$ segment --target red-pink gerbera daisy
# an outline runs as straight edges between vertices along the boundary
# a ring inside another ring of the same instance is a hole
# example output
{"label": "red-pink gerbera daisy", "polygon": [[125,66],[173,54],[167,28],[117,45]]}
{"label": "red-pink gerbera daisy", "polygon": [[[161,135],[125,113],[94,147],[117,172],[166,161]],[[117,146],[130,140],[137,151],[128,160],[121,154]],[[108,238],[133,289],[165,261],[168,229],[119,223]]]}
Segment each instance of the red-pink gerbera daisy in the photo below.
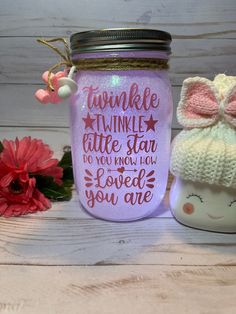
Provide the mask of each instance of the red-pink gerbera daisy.
{"label": "red-pink gerbera daisy", "polygon": [[21,140],[17,139],[15,141],[9,140],[2,141],[3,149],[0,155],[0,215],[7,217],[14,216],[46,210],[51,207],[51,203],[37,188],[37,183],[34,176],[37,175],[48,176],[53,177],[54,181],[58,184],[62,183],[61,179],[63,174],[63,169],[58,166],[58,160],[51,158],[53,154],[51,149],[39,139],[31,139],[31,137],[25,137]]}

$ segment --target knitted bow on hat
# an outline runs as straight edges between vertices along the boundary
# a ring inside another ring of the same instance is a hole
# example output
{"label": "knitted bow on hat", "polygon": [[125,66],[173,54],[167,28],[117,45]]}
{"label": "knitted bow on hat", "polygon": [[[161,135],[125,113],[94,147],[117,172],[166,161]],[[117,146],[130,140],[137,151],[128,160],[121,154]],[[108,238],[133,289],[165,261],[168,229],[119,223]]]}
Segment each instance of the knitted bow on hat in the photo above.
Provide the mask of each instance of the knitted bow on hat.
{"label": "knitted bow on hat", "polygon": [[218,121],[218,120],[223,119],[236,128],[236,84],[234,84],[230,87],[225,96],[221,95],[216,87],[213,82],[205,78],[197,77],[189,78],[184,81],[182,89],[180,102],[177,111],[177,117],[180,124],[187,128],[199,128],[206,127],[212,125]]}

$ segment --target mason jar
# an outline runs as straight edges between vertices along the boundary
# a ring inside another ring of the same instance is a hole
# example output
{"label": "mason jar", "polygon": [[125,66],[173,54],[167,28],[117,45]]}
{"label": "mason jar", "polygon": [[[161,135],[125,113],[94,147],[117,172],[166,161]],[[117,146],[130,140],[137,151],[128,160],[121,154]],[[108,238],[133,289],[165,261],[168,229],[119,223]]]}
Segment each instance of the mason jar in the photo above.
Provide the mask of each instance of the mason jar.
{"label": "mason jar", "polygon": [[71,58],[73,63],[77,68],[75,79],[78,85],[78,92],[72,96],[70,109],[71,115],[72,152],[74,175],[79,199],[86,211],[96,217],[113,221],[128,221],[140,219],[150,215],[157,210],[165,194],[168,176],[172,113],[172,102],[171,87],[168,75],[168,61],[170,53],[171,35],[165,31],[146,29],[105,29],[76,33],[71,36]]}

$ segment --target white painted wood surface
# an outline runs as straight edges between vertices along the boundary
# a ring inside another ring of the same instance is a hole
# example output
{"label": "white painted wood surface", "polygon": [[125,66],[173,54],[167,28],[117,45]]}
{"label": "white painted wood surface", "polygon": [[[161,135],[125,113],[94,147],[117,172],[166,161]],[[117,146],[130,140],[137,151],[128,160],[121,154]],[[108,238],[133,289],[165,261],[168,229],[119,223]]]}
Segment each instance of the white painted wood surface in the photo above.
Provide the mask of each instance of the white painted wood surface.
{"label": "white painted wood surface", "polygon": [[[236,312],[236,235],[217,234],[188,228],[177,223],[170,213],[166,197],[158,212],[149,219],[132,223],[112,223],[96,220],[82,210],[75,192],[70,202],[55,203],[49,211],[19,218],[5,219],[0,217],[0,313],[45,314],[61,314],[66,313],[77,314],[136,314],[173,313],[230,314]],[[53,106],[44,106],[37,104],[33,97],[34,91],[41,85],[40,74],[57,60],[52,52],[36,43],[36,37],[68,36],[74,32],[95,28],[114,27],[142,27],[157,28],[169,31],[173,36],[173,55],[171,61],[170,75],[173,86],[174,103],[176,108],[183,79],[189,76],[201,75],[212,79],[217,72],[225,72],[231,75],[236,75],[236,0],[207,0],[203,1],[187,0],[145,0],[78,0],[63,1],[29,0],[0,0],[0,139],[28,136],[41,138],[54,148],[56,157],[60,158],[64,146],[70,143],[68,107],[65,103]],[[178,133],[180,127],[174,118],[173,125],[173,137]]]}
{"label": "white painted wood surface", "polygon": [[14,313],[35,314],[50,313],[66,314],[70,313],[77,314],[92,314],[96,313],[109,314],[122,314],[127,313],[132,314],[143,313],[147,314],[162,313],[174,314],[179,313],[189,313],[193,314],[206,313],[219,314],[224,313],[235,314],[235,303],[236,291],[235,287],[236,267],[195,267],[155,266],[116,266],[97,266],[93,267],[73,266],[68,267],[12,266],[0,266],[1,277],[0,286],[1,294],[0,313]]}
{"label": "white painted wood surface", "polygon": [[103,0],[98,2],[97,0],[68,0],[66,3],[62,0],[52,1],[54,0],[39,0],[35,1],[33,6],[31,0],[23,0],[19,1],[11,0],[1,0],[1,4],[0,35],[5,36],[68,36],[73,32],[91,29],[91,28],[122,27],[151,27],[169,30],[175,37],[188,38],[235,38],[236,33],[235,28],[236,20],[235,22],[236,9],[234,0],[208,0],[204,1],[186,0],[180,0],[177,5],[176,0],[160,0],[162,1],[150,0],[143,1],[135,0]]}
{"label": "white painted wood surface", "polygon": [[[176,313],[176,310],[185,313],[233,313],[235,304],[233,297],[236,286],[235,276],[236,254],[236,235],[219,234],[195,230],[178,224],[173,218],[165,201],[153,218],[133,223],[112,223],[94,219],[83,211],[79,203],[75,192],[70,202],[54,203],[51,210],[24,217],[8,219],[0,218],[0,300],[0,313],[65,313],[101,313],[156,313]],[[64,146],[68,144],[69,132],[68,128],[17,128],[1,127],[0,132],[1,138],[29,135],[41,138],[54,149],[55,155],[59,158]],[[213,304],[219,304],[217,311],[212,312]],[[230,289],[232,298],[227,295]],[[205,295],[209,288],[210,294]],[[9,296],[10,291],[15,292]],[[221,304],[224,298],[225,304]]]}
{"label": "white painted wood surface", "polygon": [[[187,77],[193,75],[205,76],[212,79],[216,73],[223,72],[233,75],[236,64],[235,56],[236,44],[236,39],[219,38],[207,39],[178,39],[173,39],[172,48],[172,54],[170,64],[170,77],[173,85],[181,85],[183,80]],[[1,40],[1,47],[0,54],[1,64],[0,83],[16,83],[35,84],[42,83],[41,77],[41,73],[59,61],[57,55],[48,48],[36,42],[36,37],[26,37],[22,38],[16,37],[3,37]]]}

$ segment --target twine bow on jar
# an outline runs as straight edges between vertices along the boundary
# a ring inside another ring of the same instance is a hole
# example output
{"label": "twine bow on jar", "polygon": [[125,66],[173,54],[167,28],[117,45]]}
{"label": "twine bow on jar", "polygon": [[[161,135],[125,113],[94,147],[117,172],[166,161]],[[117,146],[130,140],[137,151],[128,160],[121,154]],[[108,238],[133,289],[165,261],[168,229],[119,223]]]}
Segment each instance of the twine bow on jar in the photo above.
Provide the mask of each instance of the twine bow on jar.
{"label": "twine bow on jar", "polygon": [[[48,71],[44,72],[42,76],[43,81],[47,84],[47,89],[40,89],[36,91],[35,96],[38,101],[44,104],[51,103],[60,103],[63,99],[67,98],[77,91],[77,84],[72,78],[76,68],[72,63],[70,57],[70,52],[68,44],[64,38],[53,38],[51,39],[37,39],[37,42],[42,44],[50,48],[60,56],[61,60],[57,63],[48,69]],[[57,47],[51,44],[53,42],[62,42],[64,46],[64,50],[63,52]],[[60,68],[64,67],[63,71],[60,71],[55,74],[52,72],[56,69]],[[69,67],[70,68],[69,75],[68,72]]]}
{"label": "twine bow on jar", "polygon": [[[52,72],[56,69],[61,67],[62,66],[67,67],[71,67],[72,65],[72,63],[70,57],[70,52],[69,47],[65,39],[63,38],[53,38],[51,39],[37,39],[37,42],[44,45],[48,47],[58,54],[61,58],[61,61],[57,63],[48,69],[48,85],[51,91],[52,90],[53,92],[54,89],[51,78]],[[64,45],[64,52],[61,52],[61,50],[55,46],[51,44],[53,42],[62,42]]]}
{"label": "twine bow on jar", "polygon": [[[77,84],[72,78],[75,71],[90,70],[96,71],[131,70],[150,70],[157,69],[162,70],[168,69],[168,59],[156,58],[113,57],[101,58],[80,58],[72,61],[70,50],[67,42],[64,38],[58,37],[59,38],[45,39],[37,39],[37,42],[46,46],[51,49],[60,56],[61,60],[46,71],[42,77],[47,85],[47,89],[40,89],[35,93],[35,97],[42,103],[57,103],[70,96],[77,91]],[[64,44],[64,52],[51,43],[60,42]],[[63,71],[60,71],[53,75],[53,71],[64,66]]]}

